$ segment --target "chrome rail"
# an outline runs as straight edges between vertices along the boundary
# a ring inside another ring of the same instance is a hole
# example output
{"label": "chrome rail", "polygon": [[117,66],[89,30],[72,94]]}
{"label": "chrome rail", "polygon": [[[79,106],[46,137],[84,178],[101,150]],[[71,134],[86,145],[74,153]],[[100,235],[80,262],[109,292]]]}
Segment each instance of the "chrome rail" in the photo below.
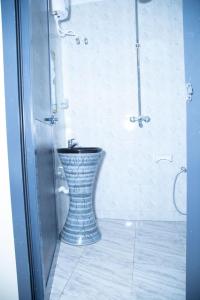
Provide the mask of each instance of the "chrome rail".
{"label": "chrome rail", "polygon": [[138,117],[132,116],[130,118],[130,122],[138,122],[139,127],[142,128],[143,126],[143,122],[144,122],[148,123],[151,120],[149,116],[143,116],[142,114],[142,110],[141,91],[141,81],[140,62],[140,47],[139,28],[139,23],[138,4],[138,0],[135,0],[135,19],[136,37],[136,45],[135,43],[136,49],[137,67],[137,87],[138,105]]}

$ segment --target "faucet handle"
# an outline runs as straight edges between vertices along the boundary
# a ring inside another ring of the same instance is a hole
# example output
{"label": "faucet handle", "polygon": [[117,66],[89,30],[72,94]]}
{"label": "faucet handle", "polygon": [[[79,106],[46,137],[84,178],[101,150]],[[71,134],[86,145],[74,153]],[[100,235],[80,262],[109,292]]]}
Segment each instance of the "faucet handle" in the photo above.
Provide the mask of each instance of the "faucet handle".
{"label": "faucet handle", "polygon": [[72,148],[79,145],[78,144],[78,143],[75,138],[71,138],[73,139],[69,139],[68,142],[68,148]]}

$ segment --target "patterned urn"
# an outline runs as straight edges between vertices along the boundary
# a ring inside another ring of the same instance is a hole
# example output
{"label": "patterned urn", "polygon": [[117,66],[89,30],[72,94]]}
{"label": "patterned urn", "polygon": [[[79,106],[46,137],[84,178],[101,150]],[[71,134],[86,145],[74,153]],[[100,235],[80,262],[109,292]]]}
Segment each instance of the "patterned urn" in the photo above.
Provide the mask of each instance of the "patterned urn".
{"label": "patterned urn", "polygon": [[68,215],[60,237],[62,241],[72,245],[83,245],[92,244],[101,239],[101,235],[97,225],[95,209],[94,195],[98,172],[101,164],[103,153],[102,148],[63,148],[57,150],[62,164],[69,188],[69,193],[70,201]]}

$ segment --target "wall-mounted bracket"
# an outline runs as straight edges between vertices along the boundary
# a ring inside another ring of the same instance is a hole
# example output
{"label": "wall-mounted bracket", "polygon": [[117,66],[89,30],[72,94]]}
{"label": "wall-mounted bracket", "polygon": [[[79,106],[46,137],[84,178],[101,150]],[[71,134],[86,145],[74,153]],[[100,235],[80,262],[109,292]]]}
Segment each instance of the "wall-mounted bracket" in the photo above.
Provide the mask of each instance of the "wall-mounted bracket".
{"label": "wall-mounted bracket", "polygon": [[63,29],[61,24],[67,19],[65,18],[61,18],[61,16],[56,12],[54,13],[53,14],[55,20],[57,32],[60,37],[67,37],[65,36],[73,37],[77,37],[76,33],[71,30],[67,30]]}
{"label": "wall-mounted bracket", "polygon": [[59,36],[62,37],[75,37],[77,41],[79,38],[76,33],[71,30],[67,30],[62,27],[62,23],[69,20],[70,19],[71,9],[71,5],[69,0],[51,0],[51,13],[54,17],[56,25],[56,29]]}
{"label": "wall-mounted bracket", "polygon": [[[81,43],[81,38],[75,32],[71,30],[67,30],[62,27],[62,23],[68,19],[66,18],[62,18],[59,13],[58,15],[57,12],[53,12],[52,14],[54,17],[56,25],[56,29],[58,34],[61,38],[68,37],[74,37],[77,45],[80,45]],[[87,38],[85,37],[83,40],[84,44],[87,45],[89,43]]]}

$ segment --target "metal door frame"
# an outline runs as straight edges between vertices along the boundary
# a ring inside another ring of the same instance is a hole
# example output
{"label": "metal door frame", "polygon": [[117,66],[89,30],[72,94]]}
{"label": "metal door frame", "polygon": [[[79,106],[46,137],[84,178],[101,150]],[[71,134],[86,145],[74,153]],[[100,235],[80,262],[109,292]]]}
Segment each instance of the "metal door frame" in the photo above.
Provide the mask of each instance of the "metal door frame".
{"label": "metal door frame", "polygon": [[185,69],[185,77],[187,83],[191,83],[194,91],[193,94],[191,89],[189,96],[192,96],[187,105],[187,212],[188,210],[187,219],[187,238],[186,271],[186,296],[187,300],[200,300],[200,217],[200,67],[200,4],[199,0],[183,0],[183,13],[184,35]]}
{"label": "metal door frame", "polygon": [[45,298],[45,285],[44,281],[40,240],[40,227],[38,215],[35,151],[34,136],[34,125],[31,94],[31,76],[30,55],[31,37],[29,0],[1,0],[2,14],[3,45],[4,55],[4,70],[5,90],[6,108],[7,128],[8,148],[9,168],[13,222],[16,258],[19,295],[20,300],[36,299],[41,300]]}

